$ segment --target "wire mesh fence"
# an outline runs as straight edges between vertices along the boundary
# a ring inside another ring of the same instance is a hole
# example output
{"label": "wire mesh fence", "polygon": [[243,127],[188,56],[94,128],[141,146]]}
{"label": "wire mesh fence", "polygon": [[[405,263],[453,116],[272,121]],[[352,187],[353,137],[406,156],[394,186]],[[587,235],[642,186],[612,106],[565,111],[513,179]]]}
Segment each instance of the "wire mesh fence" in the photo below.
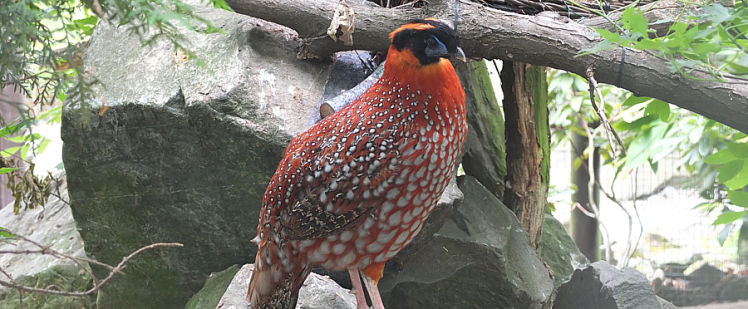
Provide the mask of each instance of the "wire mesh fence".
{"label": "wire mesh fence", "polygon": [[[621,175],[614,181],[615,169],[609,166],[602,166],[600,176],[601,186],[611,195],[615,196],[621,205],[601,195],[600,208],[600,221],[603,229],[607,230],[615,264],[622,255],[628,242],[637,248],[627,266],[634,267],[647,274],[651,274],[657,269],[669,265],[677,269],[679,264],[686,266],[697,260],[703,259],[724,271],[729,271],[740,267],[737,252],[737,234],[739,223],[732,227],[730,235],[722,246],[717,239],[724,226],[711,226],[719,211],[706,214],[694,207],[708,201],[700,197],[696,189],[684,185],[689,179],[688,173],[681,169],[680,154],[673,154],[661,161],[656,172],[647,165],[629,174]],[[551,181],[552,190],[561,191],[570,188],[572,183],[573,155],[569,147],[552,152],[551,160]],[[571,195],[565,195],[557,199],[554,216],[567,225],[571,214]],[[607,250],[604,244],[600,250]],[[633,217],[630,223],[628,214]]]}

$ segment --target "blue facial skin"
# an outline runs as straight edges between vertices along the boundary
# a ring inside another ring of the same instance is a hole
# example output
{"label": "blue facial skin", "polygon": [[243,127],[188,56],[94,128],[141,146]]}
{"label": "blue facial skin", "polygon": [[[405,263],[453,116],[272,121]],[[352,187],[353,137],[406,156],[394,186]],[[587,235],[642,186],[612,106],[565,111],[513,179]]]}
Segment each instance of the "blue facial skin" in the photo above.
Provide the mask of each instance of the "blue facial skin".
{"label": "blue facial skin", "polygon": [[449,55],[447,48],[436,36],[432,35],[431,34],[431,38],[433,38],[437,44],[434,46],[427,45],[426,50],[425,48],[425,53],[427,57],[445,57]]}

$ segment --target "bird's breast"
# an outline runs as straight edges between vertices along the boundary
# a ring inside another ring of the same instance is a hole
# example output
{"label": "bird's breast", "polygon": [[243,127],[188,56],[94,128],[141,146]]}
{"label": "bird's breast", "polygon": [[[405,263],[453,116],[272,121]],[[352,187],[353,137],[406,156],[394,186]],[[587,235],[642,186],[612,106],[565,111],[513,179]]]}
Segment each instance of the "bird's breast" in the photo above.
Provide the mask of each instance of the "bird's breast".
{"label": "bird's breast", "polygon": [[[395,144],[388,148],[389,154],[396,153],[396,164],[381,165],[388,173],[374,172],[370,175],[384,175],[378,181],[385,184],[369,191],[352,193],[351,195],[362,196],[361,203],[375,203],[373,211],[356,225],[340,233],[333,234],[323,238],[296,241],[298,251],[306,253],[307,262],[320,265],[331,270],[343,270],[355,267],[362,269],[374,263],[382,263],[393,257],[417,235],[455,172],[455,163],[467,133],[464,105],[450,102],[450,98],[438,99],[434,96],[404,87],[398,93],[398,87],[391,89],[380,87],[377,92],[365,94],[363,99],[366,104],[361,104],[341,113],[338,119],[331,119],[342,132],[350,132],[344,139],[353,143],[339,148],[345,150],[342,154],[344,162],[349,159],[344,156],[351,156],[364,162],[368,156],[355,151],[363,146],[370,146],[372,151],[379,149],[381,143],[372,143],[370,139],[376,135],[381,139]],[[367,177],[356,179],[356,184],[373,181]],[[380,157],[375,154],[372,159]]]}

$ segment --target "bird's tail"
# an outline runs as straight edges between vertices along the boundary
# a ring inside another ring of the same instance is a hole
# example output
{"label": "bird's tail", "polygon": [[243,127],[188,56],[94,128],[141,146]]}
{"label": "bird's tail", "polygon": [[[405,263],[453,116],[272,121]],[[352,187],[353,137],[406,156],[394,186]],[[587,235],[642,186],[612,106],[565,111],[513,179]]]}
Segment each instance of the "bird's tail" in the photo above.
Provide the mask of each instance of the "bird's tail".
{"label": "bird's tail", "polygon": [[251,309],[295,309],[299,291],[309,273],[311,268],[305,265],[300,265],[298,257],[287,255],[291,252],[290,245],[284,244],[290,248],[278,250],[278,246],[272,242],[267,242],[263,245],[261,245],[256,256],[254,270],[251,277],[247,297]]}

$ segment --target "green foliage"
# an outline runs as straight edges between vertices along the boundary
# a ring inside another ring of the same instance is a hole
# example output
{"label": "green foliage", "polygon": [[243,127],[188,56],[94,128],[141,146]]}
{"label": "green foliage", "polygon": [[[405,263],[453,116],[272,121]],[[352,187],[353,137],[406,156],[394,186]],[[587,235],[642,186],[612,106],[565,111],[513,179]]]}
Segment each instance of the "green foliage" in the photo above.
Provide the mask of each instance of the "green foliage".
{"label": "green foliage", "polygon": [[10,239],[15,238],[15,235],[14,235],[8,230],[6,228],[0,227],[0,242],[1,242],[6,239]]}
{"label": "green foliage", "polygon": [[[612,151],[604,134],[596,134],[594,144],[599,148],[605,163],[617,168],[616,178],[646,164],[656,172],[660,161],[672,154],[681,154],[680,168],[691,174],[692,182],[685,184],[699,189],[701,197],[714,201],[694,206],[706,214],[717,211],[722,213],[713,225],[727,224],[719,239],[723,244],[734,221],[746,218],[744,210],[736,210],[733,206],[747,207],[748,201],[748,168],[748,138],[745,134],[704,117],[655,99],[638,97],[609,85],[600,85],[607,104],[605,108],[614,129],[619,133],[627,150],[625,154],[613,160]],[[585,79],[570,73],[554,71],[549,74],[550,114],[553,148],[566,143],[570,131],[587,136],[587,132],[571,125],[583,119],[587,124],[595,124],[597,117],[593,114]],[[584,161],[579,157],[574,163],[574,169],[580,168]]]}
{"label": "green foliage", "polygon": [[[98,1],[82,0],[0,0],[0,36],[4,38],[0,48],[0,82],[2,88],[10,86],[32,100],[34,105],[52,105],[66,100],[85,106],[87,100],[95,95],[91,87],[97,80],[85,77],[79,71],[89,40],[101,18],[137,36],[143,45],[153,44],[157,40],[165,40],[200,63],[191,51],[185,47],[186,42],[178,27],[205,33],[220,31],[205,19],[194,14],[193,7],[179,0],[102,0]],[[0,173],[8,176],[7,186],[16,198],[14,212],[19,212],[22,201],[29,209],[44,205],[54,183],[52,176],[40,177],[33,174],[33,164],[26,170],[17,168],[32,155],[44,151],[51,141],[33,131],[33,126],[40,122],[56,123],[60,121],[61,109],[59,105],[38,116],[26,111],[25,105],[17,106],[17,102],[0,102],[0,104],[13,104],[22,116],[8,124],[0,120],[0,138],[20,145],[0,150]],[[208,3],[220,8],[230,9],[224,0],[209,0]]]}
{"label": "green foliage", "polygon": [[[720,236],[722,243],[733,222],[744,217],[745,211],[735,211],[720,205],[726,194],[746,189],[748,181],[748,140],[745,134],[701,117],[678,109],[671,109],[667,103],[646,98],[629,97],[623,105],[632,108],[647,104],[640,116],[614,125],[617,130],[636,133],[627,139],[628,155],[617,165],[629,170],[647,162],[656,171],[658,161],[676,150],[682,154],[683,167],[695,177],[694,185],[698,187],[702,197],[716,201],[695,206],[707,213],[722,207],[723,212],[713,224],[727,224]],[[665,35],[658,36],[639,7],[629,6],[623,12],[619,20],[614,22],[615,30],[595,29],[603,40],[593,48],[581,51],[582,54],[622,47],[652,52],[669,60],[673,71],[690,78],[697,78],[691,73],[698,71],[709,73],[713,79],[725,82],[727,76],[737,78],[748,73],[748,52],[746,48],[748,27],[748,5],[743,0],[728,8],[718,3],[685,3],[682,11],[674,18],[653,23],[672,22]]]}
{"label": "green foliage", "polygon": [[[727,74],[741,75],[748,74],[748,54],[746,33],[748,29],[748,8],[744,2],[737,2],[734,7],[728,8],[718,3],[708,3],[700,7],[702,13],[698,14],[691,13],[695,5],[687,4],[679,15],[673,21],[667,33],[658,38],[640,8],[633,6],[627,7],[621,15],[620,24],[615,25],[617,31],[613,32],[606,29],[595,29],[604,40],[591,49],[583,50],[582,53],[593,53],[621,46],[634,49],[651,51],[670,60],[673,72],[679,72],[685,76],[695,78],[691,73],[695,70],[703,71],[712,75],[714,79],[724,81]],[[659,23],[667,21],[656,21]]]}

